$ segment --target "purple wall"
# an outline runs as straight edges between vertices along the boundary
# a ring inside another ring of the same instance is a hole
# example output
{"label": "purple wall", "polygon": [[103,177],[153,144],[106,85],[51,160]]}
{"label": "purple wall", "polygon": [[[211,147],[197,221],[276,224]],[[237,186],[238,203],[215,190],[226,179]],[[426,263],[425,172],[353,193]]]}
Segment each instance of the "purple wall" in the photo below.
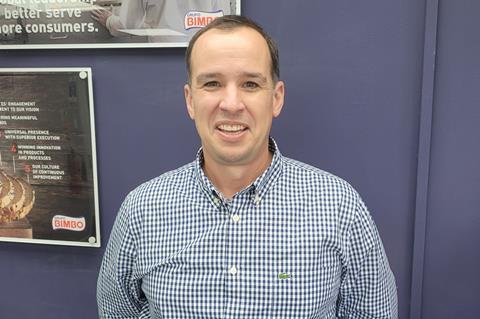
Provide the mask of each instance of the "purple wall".
{"label": "purple wall", "polygon": [[[480,132],[479,53],[480,3],[473,1],[452,1],[440,5],[438,24],[438,44],[435,34],[425,29],[426,18],[436,0],[299,1],[275,0],[264,1],[242,0],[242,13],[260,22],[278,41],[281,54],[281,72],[287,88],[286,103],[283,113],[275,123],[273,133],[283,153],[332,172],[350,181],[363,196],[376,221],[397,280],[400,318],[408,318],[412,307],[426,319],[449,318],[475,318],[480,311],[479,248],[478,190],[480,185],[478,136]],[[93,73],[99,173],[102,240],[104,248],[119,205],[128,191],[143,181],[192,160],[199,145],[194,127],[187,115],[182,90],[185,79],[183,59],[184,49],[116,49],[112,50],[40,50],[0,51],[0,67],[42,67],[91,66]],[[0,318],[96,318],[95,285],[103,249],[0,243],[0,271],[3,275],[0,296]],[[434,101],[430,124],[432,131],[431,158],[418,151],[426,127],[419,117],[426,110],[421,96],[431,96]],[[438,60],[424,53],[424,44],[430,41],[438,48]],[[438,73],[424,73],[423,62],[436,63]],[[417,176],[426,176],[428,189],[417,191]],[[435,91],[429,88],[422,79],[435,76]],[[423,212],[415,204],[422,198],[428,201],[428,209]],[[426,228],[418,227],[416,216],[426,215]],[[412,268],[417,275],[413,288],[419,287],[420,292],[412,295]],[[426,247],[425,254],[414,254],[414,247]],[[414,229],[418,229],[426,244],[414,237]],[[426,159],[428,171],[417,163]],[[430,25],[437,31],[436,22]]]}

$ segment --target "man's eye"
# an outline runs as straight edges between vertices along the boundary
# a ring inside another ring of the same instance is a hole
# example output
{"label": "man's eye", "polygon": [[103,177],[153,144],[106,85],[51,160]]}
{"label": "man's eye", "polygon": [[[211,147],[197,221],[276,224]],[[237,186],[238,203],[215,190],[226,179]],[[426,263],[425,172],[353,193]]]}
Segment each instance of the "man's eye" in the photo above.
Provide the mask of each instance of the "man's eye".
{"label": "man's eye", "polygon": [[208,81],[210,82],[206,82],[204,85],[204,87],[211,88],[213,88],[220,87],[220,83],[216,81]]}
{"label": "man's eye", "polygon": [[259,87],[259,85],[257,83],[250,81],[246,82],[245,82],[243,86],[246,88],[250,89],[254,89]]}

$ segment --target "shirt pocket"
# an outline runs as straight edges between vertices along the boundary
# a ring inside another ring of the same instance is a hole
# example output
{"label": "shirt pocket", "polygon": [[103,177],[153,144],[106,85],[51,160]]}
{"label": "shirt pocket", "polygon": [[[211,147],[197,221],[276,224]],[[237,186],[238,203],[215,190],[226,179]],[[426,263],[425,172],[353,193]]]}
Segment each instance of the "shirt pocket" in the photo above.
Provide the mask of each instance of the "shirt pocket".
{"label": "shirt pocket", "polygon": [[270,275],[273,283],[272,287],[273,293],[272,300],[273,308],[277,314],[296,314],[305,317],[321,314],[325,314],[331,311],[335,306],[340,285],[341,269],[341,265],[339,259],[335,250],[327,246],[320,243],[290,241],[285,243],[282,249],[280,249],[277,257],[274,271]]}

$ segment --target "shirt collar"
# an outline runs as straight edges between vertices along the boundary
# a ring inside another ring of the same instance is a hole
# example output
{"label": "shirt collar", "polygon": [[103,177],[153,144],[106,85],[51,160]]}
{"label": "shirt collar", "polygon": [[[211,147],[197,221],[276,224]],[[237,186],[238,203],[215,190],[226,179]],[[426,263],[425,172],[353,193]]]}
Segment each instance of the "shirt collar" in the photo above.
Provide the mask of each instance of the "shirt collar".
{"label": "shirt collar", "polygon": [[[248,186],[243,190],[236,194],[239,194],[245,192],[251,192],[252,197],[256,204],[259,204],[268,191],[276,182],[281,174],[283,158],[274,139],[270,137],[268,147],[269,147],[269,151],[273,153],[273,157],[271,162],[267,169]],[[215,187],[205,174],[202,168],[204,160],[203,151],[201,147],[197,153],[195,164],[196,177],[200,186],[206,195],[212,200],[220,196],[220,192]]]}

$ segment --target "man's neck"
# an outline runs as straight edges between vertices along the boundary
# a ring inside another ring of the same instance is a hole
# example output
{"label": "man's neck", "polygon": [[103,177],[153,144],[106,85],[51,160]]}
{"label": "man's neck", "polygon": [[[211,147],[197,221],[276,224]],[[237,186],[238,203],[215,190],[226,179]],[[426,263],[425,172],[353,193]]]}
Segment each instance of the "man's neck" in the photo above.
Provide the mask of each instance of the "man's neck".
{"label": "man's neck", "polygon": [[238,192],[244,189],[254,181],[267,169],[271,162],[273,157],[272,153],[269,150],[265,157],[256,162],[244,165],[224,165],[214,162],[216,161],[205,159],[203,167],[204,173],[218,190],[219,190],[225,199],[230,199]]}

